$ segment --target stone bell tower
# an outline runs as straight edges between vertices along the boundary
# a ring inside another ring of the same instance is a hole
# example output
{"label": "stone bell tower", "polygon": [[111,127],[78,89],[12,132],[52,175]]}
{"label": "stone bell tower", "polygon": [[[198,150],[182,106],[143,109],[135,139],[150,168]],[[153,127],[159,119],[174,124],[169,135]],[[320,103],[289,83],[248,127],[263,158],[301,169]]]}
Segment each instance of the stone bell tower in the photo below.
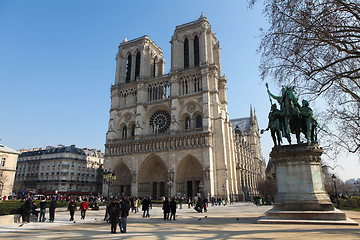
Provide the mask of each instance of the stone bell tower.
{"label": "stone bell tower", "polygon": [[202,13],[200,17],[196,22],[196,24],[193,22],[177,26],[170,42],[171,44],[171,52],[172,56],[171,63],[171,71],[176,71],[182,69],[187,69],[208,64],[214,64],[217,68],[219,75],[221,75],[220,52],[220,45],[211,29],[211,27],[206,17]]}
{"label": "stone bell tower", "polygon": [[140,78],[147,78],[151,77],[160,76],[164,74],[164,62],[162,50],[146,35],[145,36],[129,41],[128,42],[126,38],[120,45],[118,49],[118,53],[116,57],[116,71],[115,84],[121,84],[133,82]]}

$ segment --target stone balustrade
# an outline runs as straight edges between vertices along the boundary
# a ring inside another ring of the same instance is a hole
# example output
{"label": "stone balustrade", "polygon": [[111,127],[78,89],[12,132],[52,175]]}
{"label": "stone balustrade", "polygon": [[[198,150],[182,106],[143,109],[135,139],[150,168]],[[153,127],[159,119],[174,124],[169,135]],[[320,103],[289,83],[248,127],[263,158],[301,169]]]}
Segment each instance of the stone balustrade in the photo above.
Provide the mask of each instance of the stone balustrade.
{"label": "stone balustrade", "polygon": [[186,148],[192,148],[205,146],[209,146],[212,144],[211,137],[211,133],[207,132],[196,132],[190,135],[166,135],[161,138],[153,139],[149,138],[145,139],[140,139],[136,140],[132,139],[125,141],[114,142],[106,144],[106,148],[105,153],[108,156],[126,155],[127,154],[146,152],[160,151],[164,150]]}

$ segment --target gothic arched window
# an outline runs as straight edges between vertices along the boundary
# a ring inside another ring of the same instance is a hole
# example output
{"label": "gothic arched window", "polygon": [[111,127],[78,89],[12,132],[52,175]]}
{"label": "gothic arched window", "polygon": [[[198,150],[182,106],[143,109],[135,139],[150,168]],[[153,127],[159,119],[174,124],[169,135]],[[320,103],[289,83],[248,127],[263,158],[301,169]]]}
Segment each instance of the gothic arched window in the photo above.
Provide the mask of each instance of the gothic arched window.
{"label": "gothic arched window", "polygon": [[190,117],[186,117],[185,120],[185,129],[190,129]]}
{"label": "gothic arched window", "polygon": [[196,128],[201,128],[202,126],[202,116],[200,115],[199,114],[196,118]]}
{"label": "gothic arched window", "polygon": [[139,51],[136,55],[136,59],[135,70],[135,82],[137,78],[138,78],[140,74],[140,53]]}
{"label": "gothic arched window", "polygon": [[194,41],[194,64],[195,66],[199,66],[200,61],[199,46],[199,40],[198,36],[195,36]]}
{"label": "gothic arched window", "polygon": [[189,43],[187,37],[184,42],[184,68],[188,68],[189,66]]}
{"label": "gothic arched window", "polygon": [[153,77],[157,76],[156,75],[156,62],[157,58],[155,56],[153,63]]}
{"label": "gothic arched window", "polygon": [[131,128],[131,137],[134,137],[135,135],[135,124],[133,124]]}
{"label": "gothic arched window", "polygon": [[126,74],[126,83],[129,83],[130,82],[131,72],[131,64],[132,58],[130,54],[129,55],[127,59]]}
{"label": "gothic arched window", "polygon": [[127,138],[127,128],[125,125],[122,130],[122,138]]}

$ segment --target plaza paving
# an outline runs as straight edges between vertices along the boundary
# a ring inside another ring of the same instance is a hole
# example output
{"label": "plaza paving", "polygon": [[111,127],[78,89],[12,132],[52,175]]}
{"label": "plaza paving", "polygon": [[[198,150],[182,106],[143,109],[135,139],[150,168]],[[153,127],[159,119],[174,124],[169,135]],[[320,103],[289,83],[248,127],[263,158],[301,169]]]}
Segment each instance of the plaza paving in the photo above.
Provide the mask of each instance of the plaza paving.
{"label": "plaza paving", "polygon": [[[143,220],[141,213],[130,213],[128,220],[128,233],[110,234],[110,225],[102,221],[104,216],[104,210],[96,211],[88,211],[87,216],[85,220],[80,220],[80,212],[76,212],[75,223],[68,222],[69,216],[69,212],[56,212],[55,223],[32,223],[21,225],[17,223],[0,226],[0,239],[161,239],[235,239],[360,239],[360,226],[354,226],[331,225],[269,224],[257,224],[256,221],[271,207],[267,206],[256,206],[250,203],[236,203],[233,205],[210,207],[208,213],[198,213],[184,205],[182,209],[178,209],[176,221],[163,221],[162,211],[160,207],[155,207],[150,211],[151,217]],[[360,212],[346,211],[347,216],[360,223]]]}

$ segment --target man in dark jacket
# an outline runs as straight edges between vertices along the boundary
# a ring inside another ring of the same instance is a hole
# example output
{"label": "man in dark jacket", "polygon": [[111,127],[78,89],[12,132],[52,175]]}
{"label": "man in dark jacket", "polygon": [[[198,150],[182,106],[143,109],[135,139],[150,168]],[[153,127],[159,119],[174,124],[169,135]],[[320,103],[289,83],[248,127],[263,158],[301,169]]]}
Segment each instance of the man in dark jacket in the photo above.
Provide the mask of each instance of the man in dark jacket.
{"label": "man in dark jacket", "polygon": [[30,198],[29,198],[25,201],[24,206],[24,210],[25,222],[30,223],[30,216],[31,212],[32,202]]}
{"label": "man in dark jacket", "polygon": [[39,222],[43,222],[45,221],[46,207],[47,204],[45,199],[44,199],[40,202],[39,206],[40,204],[40,213]]}
{"label": "man in dark jacket", "polygon": [[56,198],[54,197],[53,197],[50,203],[49,210],[49,220],[50,222],[54,222],[55,212],[55,210],[57,206]]}
{"label": "man in dark jacket", "polygon": [[22,204],[20,208],[21,218],[22,216],[22,222],[25,223],[26,221],[25,206],[25,204]]}
{"label": "man in dark jacket", "polygon": [[111,225],[111,233],[116,233],[117,223],[118,225],[120,214],[120,210],[119,203],[114,201],[110,203],[109,204],[109,210],[110,220],[109,218]]}
{"label": "man in dark jacket", "polygon": [[167,198],[166,197],[163,203],[163,207],[162,207],[164,215],[164,221],[167,220],[169,220],[170,206],[169,202]]}
{"label": "man in dark jacket", "polygon": [[34,216],[35,218],[35,222],[39,221],[38,220],[39,210],[36,209],[38,208],[36,203],[37,202],[33,201],[31,207],[31,212]]}
{"label": "man in dark jacket", "polygon": [[74,221],[74,214],[76,210],[77,206],[73,199],[72,198],[68,206],[68,210],[70,211],[70,220],[68,221]]}
{"label": "man in dark jacket", "polygon": [[149,202],[147,198],[145,198],[143,199],[141,205],[142,203],[143,218],[148,217]]}
{"label": "man in dark jacket", "polygon": [[120,218],[121,216],[120,223],[120,227],[121,233],[126,233],[127,218],[129,214],[130,206],[129,201],[126,199],[124,199],[121,206],[121,213]]}
{"label": "man in dark jacket", "polygon": [[175,219],[177,204],[175,200],[175,198],[172,198],[171,202],[170,203],[170,214],[171,212],[170,217],[170,221],[173,216],[173,220],[175,220]]}

